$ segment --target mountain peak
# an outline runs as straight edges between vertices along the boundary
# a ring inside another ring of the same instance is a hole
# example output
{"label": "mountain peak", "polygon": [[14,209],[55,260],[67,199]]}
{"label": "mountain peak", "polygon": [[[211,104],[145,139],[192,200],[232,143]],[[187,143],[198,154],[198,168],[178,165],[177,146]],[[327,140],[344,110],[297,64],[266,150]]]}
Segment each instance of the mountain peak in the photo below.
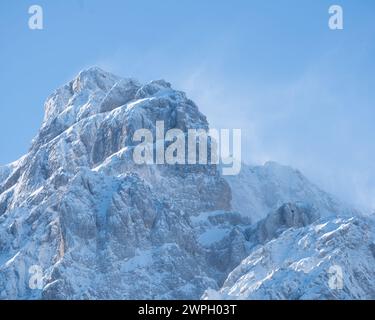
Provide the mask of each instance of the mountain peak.
{"label": "mountain peak", "polygon": [[106,71],[97,66],[93,66],[79,72],[78,75],[66,84],[59,88],[51,95],[47,99],[45,105],[45,114],[43,127],[47,127],[53,122],[60,122],[69,123],[78,121],[83,118],[98,113],[110,111],[133,100],[142,99],[163,93],[164,96],[174,96],[178,98],[186,99],[185,93],[173,90],[171,84],[163,79],[159,80],[154,80],[146,84],[142,84],[133,78],[125,78]]}
{"label": "mountain peak", "polygon": [[120,81],[122,79],[115,75],[105,71],[98,67],[94,66],[87,69],[82,70],[74,80],[70,82],[71,87],[74,92],[79,92],[82,90],[95,90],[99,89],[104,91],[108,91],[115,83]]}
{"label": "mountain peak", "polygon": [[[123,148],[125,142],[130,143],[130,134],[137,129],[146,129],[153,130],[157,121],[164,121],[166,130],[177,128],[183,130],[198,128],[209,129],[206,117],[200,113],[198,107],[182,92],[173,89],[170,83],[164,80],[154,80],[144,85],[131,78],[124,78],[105,71],[96,66],[83,70],[70,82],[56,90],[47,100],[45,104],[45,115],[41,130],[34,141],[33,149],[37,150],[41,146],[51,141],[64,132],[68,133],[70,128],[74,129],[75,134],[80,131],[87,121],[91,123],[97,121],[97,125],[103,122],[103,118],[108,117],[108,127],[97,133],[105,136],[109,127],[115,132],[125,130],[121,137]],[[113,144],[109,136],[109,140],[109,145]],[[116,117],[123,119],[115,121]],[[116,109],[116,113],[110,113]]]}

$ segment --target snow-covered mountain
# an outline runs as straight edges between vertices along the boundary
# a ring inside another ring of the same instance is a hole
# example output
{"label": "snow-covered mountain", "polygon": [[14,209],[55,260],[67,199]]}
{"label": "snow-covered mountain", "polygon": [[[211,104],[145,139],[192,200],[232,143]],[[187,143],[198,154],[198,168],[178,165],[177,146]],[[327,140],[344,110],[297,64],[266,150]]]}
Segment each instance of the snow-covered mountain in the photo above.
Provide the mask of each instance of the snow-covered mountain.
{"label": "snow-covered mountain", "polygon": [[[374,297],[375,284],[371,267],[375,262],[372,219],[361,217],[355,210],[341,203],[311,183],[298,171],[273,163],[255,167],[244,165],[239,176],[223,177],[217,165],[136,165],[132,157],[135,144],[132,138],[136,129],[145,128],[154,132],[156,121],[163,120],[167,129],[178,128],[185,132],[191,128],[208,130],[208,122],[194,102],[162,80],[145,84],[113,75],[98,68],[91,68],[81,72],[75,79],[55,91],[46,101],[44,122],[28,153],[18,161],[0,168],[0,299],[138,299],[219,298],[363,298]],[[344,287],[339,293],[327,290],[328,265],[333,262],[345,268]],[[35,270],[39,270],[41,287],[34,288]]]}
{"label": "snow-covered mountain", "polygon": [[375,275],[375,237],[374,220],[362,219],[358,217],[345,218],[323,219],[310,224],[282,229],[277,237],[272,236],[255,247],[249,256],[240,263],[229,275],[219,291],[207,290],[204,296],[205,299],[323,299],[374,299],[375,295],[374,279]]}

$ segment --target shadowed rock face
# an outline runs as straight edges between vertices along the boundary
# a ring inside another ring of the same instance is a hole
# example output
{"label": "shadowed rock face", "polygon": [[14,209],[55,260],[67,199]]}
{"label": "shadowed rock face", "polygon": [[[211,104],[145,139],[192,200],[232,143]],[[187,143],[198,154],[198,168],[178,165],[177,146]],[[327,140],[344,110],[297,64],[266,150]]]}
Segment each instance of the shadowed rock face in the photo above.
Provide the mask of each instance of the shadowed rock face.
{"label": "shadowed rock face", "polygon": [[292,228],[301,228],[311,224],[319,218],[319,214],[318,209],[313,207],[313,206],[302,203],[286,203],[274,212],[272,212],[265,218],[250,228],[246,231],[250,241],[255,244],[258,243],[264,243],[277,237],[286,230]]}

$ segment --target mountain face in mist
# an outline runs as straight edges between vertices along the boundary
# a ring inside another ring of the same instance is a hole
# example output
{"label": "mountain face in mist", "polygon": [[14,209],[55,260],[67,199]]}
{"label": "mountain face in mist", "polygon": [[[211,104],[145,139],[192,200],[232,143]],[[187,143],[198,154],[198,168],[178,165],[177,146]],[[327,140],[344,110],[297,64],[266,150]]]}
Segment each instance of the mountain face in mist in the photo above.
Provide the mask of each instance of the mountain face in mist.
{"label": "mountain face in mist", "polygon": [[[0,168],[0,299],[7,299],[234,299],[375,298],[374,264],[375,260],[374,221],[370,218],[365,218],[309,182],[299,171],[272,162],[260,167],[243,166],[239,176],[223,177],[217,165],[136,165],[132,156],[135,145],[133,134],[138,129],[145,128],[155,132],[155,121],[164,121],[166,129],[177,128],[185,132],[189,129],[209,129],[206,118],[183,92],[174,90],[169,83],[162,80],[142,84],[132,79],[119,78],[96,67],[81,72],[75,79],[55,91],[46,101],[44,122],[28,153],[16,162]],[[342,269],[341,286],[332,286],[333,271]],[[39,285],[35,287],[35,270],[39,270]]]}

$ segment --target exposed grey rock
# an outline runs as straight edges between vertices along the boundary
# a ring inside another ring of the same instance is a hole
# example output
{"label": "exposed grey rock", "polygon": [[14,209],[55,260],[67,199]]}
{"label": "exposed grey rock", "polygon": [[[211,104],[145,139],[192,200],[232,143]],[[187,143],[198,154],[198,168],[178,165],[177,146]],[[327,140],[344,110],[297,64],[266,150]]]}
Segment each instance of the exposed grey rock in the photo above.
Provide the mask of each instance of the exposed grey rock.
{"label": "exposed grey rock", "polygon": [[318,219],[320,216],[317,208],[303,203],[286,203],[274,212],[272,212],[264,219],[260,221],[246,231],[250,242],[256,244],[265,242],[273,239],[277,237],[286,230],[292,228],[300,228],[309,225]]}

